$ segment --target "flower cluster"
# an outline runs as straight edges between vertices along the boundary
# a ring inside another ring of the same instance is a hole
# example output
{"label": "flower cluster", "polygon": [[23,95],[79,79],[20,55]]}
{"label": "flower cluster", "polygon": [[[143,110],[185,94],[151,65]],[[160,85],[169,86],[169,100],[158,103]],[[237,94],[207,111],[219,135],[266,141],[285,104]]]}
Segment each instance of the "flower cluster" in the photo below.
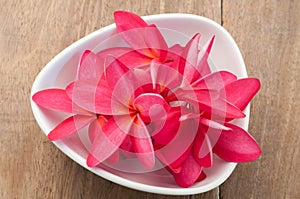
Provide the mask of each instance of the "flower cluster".
{"label": "flower cluster", "polygon": [[233,162],[243,162],[255,160],[261,153],[260,147],[250,134],[238,126],[231,123],[232,119],[245,117],[243,111],[260,88],[259,80],[255,78],[238,79],[235,75],[227,71],[212,72],[207,60],[213,45],[215,37],[211,38],[202,49],[199,49],[200,34],[195,35],[183,46],[177,44],[169,47],[159,28],[152,24],[148,24],[140,17],[132,13],[117,10],[114,14],[117,32],[128,45],[127,47],[117,47],[106,49],[96,53],[86,50],[81,57],[76,80],[72,82],[64,89],[53,88],[40,91],[34,94],[32,98],[34,102],[45,108],[73,114],[56,126],[48,135],[49,140],[57,140],[70,136],[88,125],[88,134],[91,144],[87,161],[88,167],[94,167],[104,162],[111,164],[116,164],[123,159],[138,159],[140,164],[147,170],[152,170],[160,164],[171,173],[179,186],[188,187],[207,177],[202,169],[213,166],[214,154],[226,161]]}

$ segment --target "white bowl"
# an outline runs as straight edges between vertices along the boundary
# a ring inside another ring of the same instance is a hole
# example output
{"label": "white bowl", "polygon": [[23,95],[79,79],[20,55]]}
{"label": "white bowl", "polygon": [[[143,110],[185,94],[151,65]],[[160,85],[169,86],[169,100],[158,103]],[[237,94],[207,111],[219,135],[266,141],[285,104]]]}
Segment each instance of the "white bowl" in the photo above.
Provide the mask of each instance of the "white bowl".
{"label": "white bowl", "polygon": [[[162,170],[150,173],[140,174],[125,173],[111,169],[105,166],[101,166],[101,168],[89,168],[86,164],[86,159],[88,152],[77,137],[71,137],[71,138],[53,142],[60,150],[80,165],[92,172],[108,180],[130,188],[148,192],[172,195],[187,195],[205,192],[215,188],[225,181],[234,170],[236,163],[228,163],[215,156],[214,166],[205,170],[207,177],[204,181],[199,182],[188,188],[181,188],[176,185],[172,177]],[[215,22],[209,19],[195,15],[185,14],[162,14],[143,17],[147,22],[156,24],[159,28],[166,29],[171,29],[180,32],[190,38],[196,33],[201,33],[201,41],[205,43],[211,36],[215,35],[215,42],[209,59],[214,61],[215,70],[219,70],[223,69],[231,72],[235,74],[239,77],[248,77],[243,59],[239,50],[233,39],[225,29]],[[100,49],[110,47],[104,41],[116,33],[115,25],[112,24],[90,34],[74,43],[68,47],[51,60],[43,69],[36,78],[32,87],[31,96],[38,91],[48,88],[55,87],[59,87],[63,88],[71,81],[75,78],[77,65],[81,53],[87,49]],[[62,121],[68,115],[41,108],[31,100],[32,111],[39,125],[46,135],[52,130],[55,125]],[[247,131],[249,119],[249,113],[250,107],[248,106],[245,111],[246,117],[234,122]],[[184,41],[172,41],[177,42],[181,43]]]}

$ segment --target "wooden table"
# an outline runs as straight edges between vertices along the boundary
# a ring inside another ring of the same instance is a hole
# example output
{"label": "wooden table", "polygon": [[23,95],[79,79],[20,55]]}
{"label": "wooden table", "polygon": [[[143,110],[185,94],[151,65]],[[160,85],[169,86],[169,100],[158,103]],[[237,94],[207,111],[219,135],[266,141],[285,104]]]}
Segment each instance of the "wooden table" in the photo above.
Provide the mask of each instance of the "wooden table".
{"label": "wooden table", "polygon": [[[0,0],[0,69],[1,77],[0,90],[1,94],[0,135],[0,198],[110,198],[114,199],[151,198],[222,198],[226,199],[239,198],[267,199],[272,198],[300,198],[300,156],[299,152],[300,106],[300,1],[270,0],[253,1],[239,0],[143,0],[139,1],[95,0],[88,1],[58,0]],[[246,63],[249,76],[260,78],[262,85],[261,91],[255,98],[252,104],[250,125],[249,130],[261,145],[263,152],[262,156],[254,162],[239,164],[234,172],[228,180],[218,188],[204,194],[181,197],[173,197],[140,192],[123,187],[103,179],[87,171],[58,150],[44,135],[34,119],[30,106],[30,90],[35,77],[50,59],[73,42],[92,32],[113,22],[113,12],[118,9],[122,9],[134,12],[140,15],[175,12],[192,13],[210,18],[222,25],[228,30],[238,44]]]}

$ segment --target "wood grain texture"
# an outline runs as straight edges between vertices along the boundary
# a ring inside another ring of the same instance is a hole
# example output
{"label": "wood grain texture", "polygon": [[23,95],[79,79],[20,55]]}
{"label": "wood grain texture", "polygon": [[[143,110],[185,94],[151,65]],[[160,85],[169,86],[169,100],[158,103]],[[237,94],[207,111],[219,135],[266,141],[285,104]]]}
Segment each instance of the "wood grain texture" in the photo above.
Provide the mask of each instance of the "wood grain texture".
{"label": "wood grain texture", "polygon": [[[0,0],[0,73],[1,77],[0,90],[1,94],[0,103],[1,107],[0,116],[0,143],[0,198],[108,198],[120,199],[149,198],[161,199],[170,198],[203,198],[212,199],[221,197],[225,199],[238,198],[300,198],[299,187],[299,132],[300,98],[299,93],[300,71],[300,17],[299,13],[300,7],[299,1],[267,0],[262,1],[196,0],[143,0],[139,1],[93,0],[89,1],[57,0],[44,1],[40,0],[12,0],[8,1]],[[31,87],[35,77],[48,61],[70,44],[88,34],[113,22],[113,11],[122,9],[134,12],[140,15],[177,12],[197,14],[208,17],[221,24],[221,18],[225,28],[231,33],[241,50],[248,68],[249,75],[259,77],[262,82],[262,90],[252,104],[250,126],[249,130],[260,143],[264,154],[255,162],[240,164],[229,179],[218,189],[203,194],[181,197],[173,197],[141,192],[123,187],[105,180],[89,172],[71,160],[57,149],[42,133],[32,115],[29,100]]]}
{"label": "wood grain texture", "polygon": [[252,104],[250,126],[249,130],[259,142],[262,148],[263,153],[261,157],[254,162],[239,164],[237,168],[228,181],[221,186],[221,198],[232,198],[235,194],[236,198],[300,198],[300,182],[299,178],[300,174],[300,156],[299,152],[300,140],[299,136],[300,120],[300,96],[299,92],[300,86],[300,1],[274,1],[270,0],[264,1],[233,1],[225,0],[223,3],[223,25],[232,35],[236,41],[243,55],[248,70],[249,76],[255,76],[260,78],[262,86],[260,93],[254,100]]}

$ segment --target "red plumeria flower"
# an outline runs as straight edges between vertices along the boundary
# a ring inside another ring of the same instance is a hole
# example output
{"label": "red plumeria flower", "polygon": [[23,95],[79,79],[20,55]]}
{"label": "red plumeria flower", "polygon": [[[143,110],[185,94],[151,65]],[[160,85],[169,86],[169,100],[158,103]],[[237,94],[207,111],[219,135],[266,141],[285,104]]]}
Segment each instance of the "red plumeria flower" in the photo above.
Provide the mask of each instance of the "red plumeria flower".
{"label": "red plumeria flower", "polygon": [[[134,151],[143,164],[147,168],[152,168],[155,163],[155,159],[153,146],[151,138],[147,125],[152,122],[157,118],[156,125],[161,122],[160,119],[166,114],[166,122],[164,127],[152,137],[159,143],[167,142],[165,140],[170,138],[167,133],[176,134],[171,130],[178,127],[170,124],[177,122],[179,125],[179,110],[169,105],[167,88],[176,87],[181,83],[180,79],[176,78],[177,71],[171,71],[168,66],[163,68],[154,63],[152,72],[141,69],[129,69],[117,59],[108,63],[111,63],[106,69],[103,75],[97,79],[93,77],[88,77],[77,80],[72,85],[67,88],[67,93],[72,93],[72,99],[76,104],[85,109],[98,114],[113,115],[103,127],[103,133],[107,136],[107,140],[100,136],[98,140],[96,136],[94,142],[87,161],[89,166],[94,166],[98,163],[106,159],[109,154],[103,152],[104,148],[109,148],[111,152],[117,151],[129,135]],[[90,53],[91,56],[84,56],[85,62],[92,63],[98,63],[98,61],[93,62],[87,59],[95,60],[95,56]],[[170,77],[176,77],[171,80]],[[80,70],[85,72],[85,69]]]}
{"label": "red plumeria flower", "polygon": [[[32,96],[33,101],[40,106],[45,108],[73,114],[59,124],[48,134],[48,138],[53,141],[65,138],[78,132],[78,131],[86,126],[89,126],[89,136],[93,145],[98,143],[94,143],[95,137],[103,136],[102,128],[110,117],[106,115],[101,115],[87,110],[81,107],[74,103],[72,99],[74,82],[73,82],[65,89],[55,89],[57,88],[43,90],[36,93]],[[97,56],[93,55],[90,51],[86,51],[81,59],[80,68],[85,68],[85,70],[91,69],[90,67],[92,64],[93,68],[90,72],[82,71],[80,77],[84,77],[87,78],[97,74],[97,66],[100,72],[103,70],[98,63]],[[118,153],[112,153],[104,159],[110,163],[114,163],[118,161]],[[83,59],[89,55],[89,59]]]}
{"label": "red plumeria flower", "polygon": [[[228,161],[238,162],[255,160],[261,152],[259,147],[255,140],[247,133],[242,129],[232,124],[224,123],[236,118],[240,118],[245,116],[242,111],[247,105],[258,91],[260,87],[259,81],[254,78],[248,78],[237,80],[236,76],[226,71],[222,71],[211,73],[207,60],[209,54],[214,40],[214,37],[209,41],[200,54],[198,48],[200,35],[196,34],[187,44],[183,49],[180,49],[181,54],[175,59],[171,66],[177,68],[178,72],[182,73],[184,79],[189,85],[188,90],[183,86],[175,92],[176,96],[182,97],[186,100],[191,102],[190,93],[192,92],[197,95],[196,104],[202,112],[199,116],[198,120],[200,124],[194,146],[194,157],[201,166],[208,167],[212,166],[212,153],[213,151],[222,158]],[[115,13],[115,17],[118,30],[121,32],[131,29],[138,29],[148,26],[140,17],[132,14],[120,11]],[[210,140],[207,134],[207,127],[214,128],[221,131],[218,141],[212,150]],[[139,42],[133,39],[133,35],[125,32],[122,37],[132,46]],[[198,157],[202,148],[206,148],[207,154],[203,157]],[[242,140],[249,150],[241,150],[239,149]],[[212,93],[217,91],[220,99],[212,99]],[[212,121],[212,114],[217,114],[219,121]],[[230,140],[234,141],[230,150],[227,147]],[[194,172],[196,176],[201,174],[201,170]],[[186,184],[193,184],[197,178],[194,178],[191,182]],[[163,46],[159,38],[155,43],[159,43]],[[130,25],[126,27],[127,21],[128,18]],[[141,39],[143,41],[147,40],[146,36]],[[236,132],[231,135],[230,132]],[[186,179],[185,175],[182,179]],[[178,175],[176,178],[178,182]]]}
{"label": "red plumeria flower", "polygon": [[183,48],[177,44],[169,48],[165,40],[157,27],[153,24],[148,25],[141,17],[135,14],[129,12],[123,11],[116,11],[114,14],[116,25],[118,32],[118,36],[122,37],[126,41],[130,47],[117,47],[106,49],[96,54],[100,57],[103,61],[107,55],[115,57],[121,62],[129,68],[148,66],[154,59],[161,63],[166,63],[174,61],[178,54],[182,52]]}

